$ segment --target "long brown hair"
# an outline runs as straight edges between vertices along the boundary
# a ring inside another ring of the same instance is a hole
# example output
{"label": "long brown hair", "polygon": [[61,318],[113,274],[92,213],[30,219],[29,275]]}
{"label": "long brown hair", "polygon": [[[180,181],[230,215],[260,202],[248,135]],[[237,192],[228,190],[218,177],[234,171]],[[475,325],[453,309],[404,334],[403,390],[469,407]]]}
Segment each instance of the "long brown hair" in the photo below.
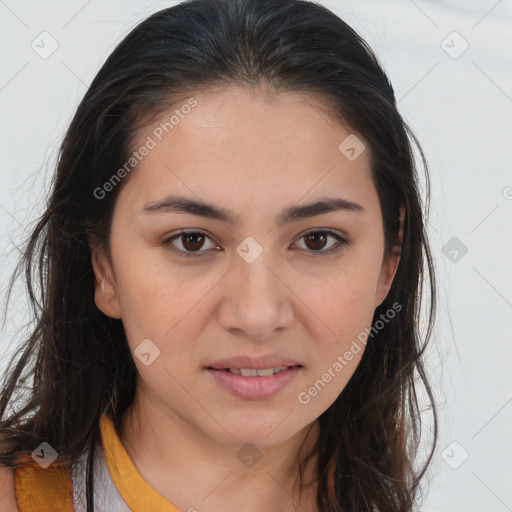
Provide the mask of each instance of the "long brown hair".
{"label": "long brown hair", "polygon": [[[19,457],[29,454],[44,440],[57,450],[60,459],[73,464],[84,450],[88,451],[87,512],[93,512],[93,456],[99,436],[99,417],[107,409],[118,429],[123,414],[134,398],[137,373],[121,321],[104,316],[94,304],[94,282],[89,241],[93,240],[108,251],[110,226],[116,197],[129,176],[101,198],[98,191],[131,156],[136,131],[176,105],[186,94],[211,86],[235,84],[252,86],[269,85],[275,91],[302,91],[324,99],[332,116],[344,122],[369,143],[373,180],[378,193],[383,216],[386,256],[398,242],[400,204],[405,206],[401,257],[391,289],[383,303],[375,311],[372,326],[395,304],[402,306],[398,315],[368,336],[365,352],[353,376],[336,400],[319,418],[321,432],[314,452],[318,453],[318,508],[326,512],[372,511],[409,512],[415,504],[419,486],[434,452],[437,438],[436,407],[422,360],[434,322],[436,295],[434,270],[425,227],[429,206],[429,181],[427,164],[416,138],[399,114],[393,89],[377,58],[364,40],[336,15],[316,3],[296,0],[190,0],[155,13],[134,28],[110,55],[94,79],[78,107],[63,140],[47,207],[32,233],[9,285],[24,273],[35,320],[34,329],[13,358],[3,382],[0,401],[0,434],[4,436],[0,463],[14,468]],[[419,469],[414,466],[421,437],[420,411],[417,394],[418,383],[426,390],[434,420],[430,454]],[[417,148],[426,177],[426,202],[422,205],[412,145]],[[427,332],[421,337],[420,328],[424,281],[428,283]],[[18,408],[9,411],[15,397]]]}

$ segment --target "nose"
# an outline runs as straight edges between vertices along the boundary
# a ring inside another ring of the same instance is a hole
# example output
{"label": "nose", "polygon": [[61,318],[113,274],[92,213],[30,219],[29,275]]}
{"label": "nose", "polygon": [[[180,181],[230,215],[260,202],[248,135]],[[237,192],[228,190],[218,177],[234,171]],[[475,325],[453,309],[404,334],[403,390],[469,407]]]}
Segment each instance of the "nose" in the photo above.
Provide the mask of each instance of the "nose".
{"label": "nose", "polygon": [[241,257],[234,258],[234,266],[225,278],[222,299],[219,309],[218,319],[224,329],[235,335],[244,335],[251,339],[262,341],[280,333],[291,325],[294,319],[293,299],[294,295],[287,284],[280,266],[270,259],[264,250],[257,259],[249,263]]}

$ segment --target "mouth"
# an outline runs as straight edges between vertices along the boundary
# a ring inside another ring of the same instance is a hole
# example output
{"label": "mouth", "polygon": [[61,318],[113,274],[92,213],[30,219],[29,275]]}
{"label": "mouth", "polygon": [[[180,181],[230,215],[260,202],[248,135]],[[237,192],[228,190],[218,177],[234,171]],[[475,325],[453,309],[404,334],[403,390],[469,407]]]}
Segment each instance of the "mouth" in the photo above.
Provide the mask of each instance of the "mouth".
{"label": "mouth", "polygon": [[219,368],[207,367],[208,370],[229,372],[236,375],[240,375],[244,377],[266,377],[289,370],[291,368],[299,367],[302,368],[302,365],[294,365],[290,366],[284,366],[272,367],[263,369],[247,368]]}
{"label": "mouth", "polygon": [[275,395],[285,388],[303,369],[302,365],[294,365],[292,366],[282,366],[258,369],[250,368],[217,368],[209,367],[205,368],[214,381],[220,388],[235,397],[244,400],[252,401],[263,400]]}

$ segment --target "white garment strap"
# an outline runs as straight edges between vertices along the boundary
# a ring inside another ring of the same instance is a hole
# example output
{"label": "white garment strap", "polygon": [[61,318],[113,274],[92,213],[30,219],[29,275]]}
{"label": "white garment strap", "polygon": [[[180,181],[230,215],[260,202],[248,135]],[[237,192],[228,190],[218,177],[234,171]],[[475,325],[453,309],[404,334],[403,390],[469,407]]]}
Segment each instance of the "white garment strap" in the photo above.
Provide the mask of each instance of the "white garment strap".
{"label": "white garment strap", "polygon": [[[131,512],[131,510],[127,505],[120,495],[112,480],[105,460],[101,442],[100,440],[95,451],[94,470],[94,512]],[[73,467],[72,474],[74,512],[86,512],[86,472],[87,452],[84,452]]]}

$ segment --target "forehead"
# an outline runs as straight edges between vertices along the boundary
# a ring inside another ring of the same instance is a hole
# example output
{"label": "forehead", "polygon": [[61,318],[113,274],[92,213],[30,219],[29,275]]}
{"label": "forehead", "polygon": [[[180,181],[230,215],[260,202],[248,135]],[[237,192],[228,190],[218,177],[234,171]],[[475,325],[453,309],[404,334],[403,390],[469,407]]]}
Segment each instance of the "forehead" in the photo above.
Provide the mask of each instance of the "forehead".
{"label": "forehead", "polygon": [[365,150],[354,160],[350,160],[340,149],[340,144],[353,134],[349,126],[334,119],[328,112],[328,106],[312,94],[292,92],[269,93],[258,90],[231,86],[221,90],[193,94],[178,103],[158,120],[139,130],[134,146],[135,150],[151,140],[152,149],[141,160],[132,176],[132,193],[149,202],[177,189],[209,202],[238,203],[242,207],[257,198],[271,206],[274,201],[297,202],[304,196],[309,195],[308,199],[329,195],[333,188],[339,190],[350,201],[351,197],[375,196],[371,176],[369,151]]}

